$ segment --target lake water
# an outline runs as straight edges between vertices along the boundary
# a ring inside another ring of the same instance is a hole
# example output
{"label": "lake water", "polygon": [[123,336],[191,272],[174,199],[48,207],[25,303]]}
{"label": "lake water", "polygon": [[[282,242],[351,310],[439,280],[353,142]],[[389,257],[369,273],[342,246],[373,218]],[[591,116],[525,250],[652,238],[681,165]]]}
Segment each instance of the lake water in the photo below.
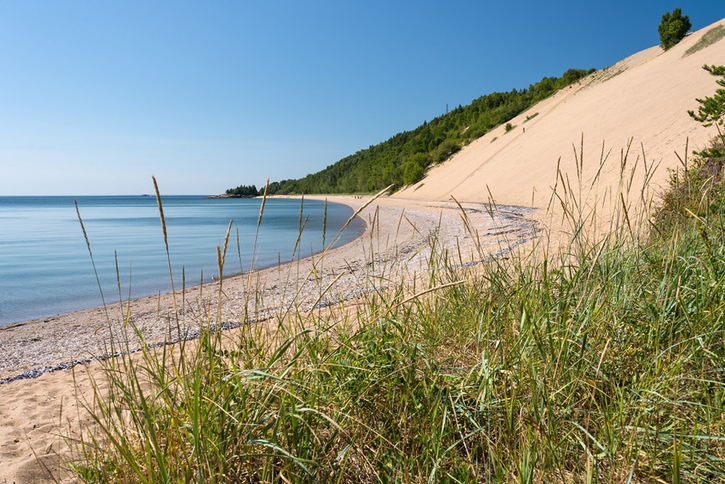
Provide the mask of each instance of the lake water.
{"label": "lake water", "polygon": [[[119,301],[118,278],[123,299],[140,297],[170,291],[169,274],[162,230],[155,196],[87,196],[83,197],[0,197],[0,325],[70,312],[103,304],[86,243],[75,209],[76,199],[85,227],[106,303]],[[187,285],[197,285],[203,277],[205,283],[218,273],[216,247],[223,245],[229,222],[233,220],[224,273],[229,274],[248,270],[250,266],[261,199],[209,199],[199,196],[166,196],[162,198],[175,286],[180,289],[183,269]],[[300,227],[300,200],[268,198],[259,232],[255,268],[269,267],[292,258]],[[302,221],[308,217],[295,258],[320,251],[323,246],[324,201],[304,201]],[[350,207],[330,203],[327,208],[326,245],[330,242],[352,214]],[[363,223],[356,219],[345,231],[337,244],[348,242],[361,234]]]}

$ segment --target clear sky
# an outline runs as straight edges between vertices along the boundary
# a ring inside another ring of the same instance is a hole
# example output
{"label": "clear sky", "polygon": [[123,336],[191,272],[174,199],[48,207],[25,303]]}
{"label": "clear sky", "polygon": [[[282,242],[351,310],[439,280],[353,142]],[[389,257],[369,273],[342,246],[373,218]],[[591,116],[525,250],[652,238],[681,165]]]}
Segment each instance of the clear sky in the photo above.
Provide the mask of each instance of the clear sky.
{"label": "clear sky", "polygon": [[265,179],[297,178],[319,170],[343,157],[442,114],[447,103],[453,108],[489,92],[524,88],[546,76],[559,76],[568,68],[603,68],[659,42],[657,30],[662,14],[680,6],[697,30],[725,17],[725,1],[717,0],[503,1],[288,1],[196,0],[64,1],[0,0],[0,195],[32,195],[137,194],[153,192],[151,174],[156,176],[164,194],[212,194],[240,184],[263,184]]}

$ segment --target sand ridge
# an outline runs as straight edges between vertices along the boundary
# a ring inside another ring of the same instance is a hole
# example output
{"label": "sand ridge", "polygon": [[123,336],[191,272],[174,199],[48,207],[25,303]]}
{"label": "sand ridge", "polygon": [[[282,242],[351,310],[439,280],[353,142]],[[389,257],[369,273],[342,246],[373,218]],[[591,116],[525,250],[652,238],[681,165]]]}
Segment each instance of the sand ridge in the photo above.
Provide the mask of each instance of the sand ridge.
{"label": "sand ridge", "polygon": [[[632,161],[638,157],[660,165],[651,182],[652,187],[662,187],[668,178],[667,170],[681,166],[676,153],[683,157],[688,139],[690,150],[704,148],[716,132],[715,127],[705,128],[689,116],[686,111],[698,109],[696,99],[712,95],[716,90],[715,78],[701,68],[705,64],[722,64],[725,59],[725,38],[688,56],[686,52],[709,30],[725,22],[719,22],[692,33],[665,53],[659,46],[644,50],[606,69],[596,72],[525,111],[511,121],[515,128],[507,133],[502,125],[472,142],[447,161],[432,168],[421,182],[395,193],[394,197],[421,200],[447,200],[452,194],[461,201],[484,202],[488,200],[488,188],[497,202],[516,205],[546,206],[559,162],[564,173],[574,177],[574,146],[578,150],[583,135],[585,155],[583,183],[590,183],[597,173],[601,151],[611,151],[610,162],[599,176],[600,190],[619,183],[618,163],[621,152],[631,143]],[[644,176],[641,170],[633,181],[635,185],[642,184]]]}

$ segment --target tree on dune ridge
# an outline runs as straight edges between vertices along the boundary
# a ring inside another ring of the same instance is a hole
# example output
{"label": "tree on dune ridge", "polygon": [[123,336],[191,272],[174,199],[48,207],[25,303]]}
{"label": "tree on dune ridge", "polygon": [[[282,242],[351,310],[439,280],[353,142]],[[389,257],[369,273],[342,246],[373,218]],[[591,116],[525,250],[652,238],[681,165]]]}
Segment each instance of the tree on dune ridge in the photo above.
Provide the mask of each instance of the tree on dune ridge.
{"label": "tree on dune ridge", "polygon": [[692,26],[688,16],[682,16],[682,12],[680,8],[676,8],[671,12],[666,12],[662,17],[658,30],[662,46],[664,50],[668,50],[683,39]]}

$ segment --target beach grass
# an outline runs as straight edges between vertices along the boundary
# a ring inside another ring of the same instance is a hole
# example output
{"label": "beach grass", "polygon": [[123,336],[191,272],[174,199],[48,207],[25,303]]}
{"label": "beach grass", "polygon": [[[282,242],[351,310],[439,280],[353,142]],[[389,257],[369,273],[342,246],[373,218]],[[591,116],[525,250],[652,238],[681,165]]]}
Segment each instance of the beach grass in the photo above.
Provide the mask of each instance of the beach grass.
{"label": "beach grass", "polygon": [[725,35],[725,28],[721,24],[707,31],[698,42],[686,50],[684,56],[690,55],[705,48],[714,43],[722,39]]}
{"label": "beach grass", "polygon": [[[379,277],[355,299],[324,307],[291,305],[264,323],[245,324],[233,332],[220,332],[221,311],[210,308],[198,322],[202,337],[181,345],[147,349],[105,360],[94,395],[83,402],[94,422],[87,428],[67,436],[73,452],[69,465],[83,482],[626,482],[725,482],[725,234],[722,170],[712,184],[680,190],[698,165],[692,165],[687,177],[672,178],[679,196],[655,211],[647,195],[628,186],[627,151],[621,156],[622,191],[616,195],[618,211],[607,231],[588,230],[598,217],[583,195],[584,143],[576,153],[578,185],[559,172],[552,201],[568,228],[569,238],[558,244],[547,239],[495,258],[482,246],[476,265],[466,265],[463,256],[432,238],[425,272],[399,275],[395,261],[383,262],[372,252],[367,262]],[[219,275],[222,282],[227,240],[219,251]],[[121,350],[128,339],[120,331],[110,344]],[[636,213],[630,194],[646,207]],[[254,309],[243,309],[248,321],[254,319]],[[126,330],[143,339],[130,321]],[[330,287],[320,285],[321,297]]]}

